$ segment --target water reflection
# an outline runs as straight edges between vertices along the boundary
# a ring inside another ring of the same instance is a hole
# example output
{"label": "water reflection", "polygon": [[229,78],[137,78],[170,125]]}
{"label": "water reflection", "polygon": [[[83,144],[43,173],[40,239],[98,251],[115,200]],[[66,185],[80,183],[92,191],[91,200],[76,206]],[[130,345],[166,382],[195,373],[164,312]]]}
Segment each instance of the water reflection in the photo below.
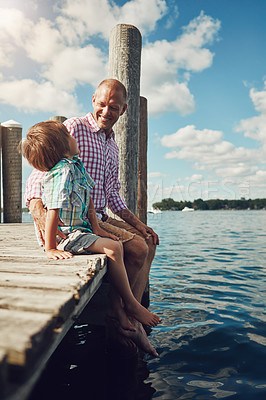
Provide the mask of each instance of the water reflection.
{"label": "water reflection", "polygon": [[144,354],[134,351],[119,347],[115,343],[111,343],[107,340],[105,329],[101,327],[83,323],[83,317],[81,316],[80,322],[72,328],[50,361],[36,388],[31,395],[29,400],[56,400],[60,399],[69,400],[77,399],[104,400],[116,399],[117,400],[148,400],[152,399],[155,390],[147,380],[149,373],[145,359]]}

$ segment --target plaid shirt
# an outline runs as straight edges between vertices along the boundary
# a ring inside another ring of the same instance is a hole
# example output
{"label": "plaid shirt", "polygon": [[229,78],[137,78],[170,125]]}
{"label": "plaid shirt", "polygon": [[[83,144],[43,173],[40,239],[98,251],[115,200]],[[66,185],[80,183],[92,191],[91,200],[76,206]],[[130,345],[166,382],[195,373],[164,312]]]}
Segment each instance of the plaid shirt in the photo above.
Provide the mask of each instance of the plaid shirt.
{"label": "plaid shirt", "polygon": [[[107,205],[111,210],[114,213],[127,208],[126,204],[119,194],[120,187],[120,183],[118,179],[119,161],[118,147],[115,141],[113,132],[106,138],[104,131],[100,129],[94,119],[92,114],[88,113],[86,116],[78,118],[77,117],[66,120],[64,123],[71,135],[76,138],[80,151],[80,156],[87,171],[92,178],[95,184],[91,194],[98,217],[102,213],[106,214],[105,209]],[[32,198],[41,198],[41,188],[40,183],[45,173],[35,170],[31,174],[27,181],[26,186],[25,200],[27,206]]]}
{"label": "plaid shirt", "polygon": [[48,209],[60,209],[59,214],[60,219],[65,225],[59,228],[65,233],[73,232],[76,229],[87,232],[92,232],[91,225],[87,219],[90,197],[90,192],[94,185],[93,181],[86,171],[81,161],[78,157],[73,157],[73,159],[64,158],[46,174],[42,182],[42,199],[44,206]]}

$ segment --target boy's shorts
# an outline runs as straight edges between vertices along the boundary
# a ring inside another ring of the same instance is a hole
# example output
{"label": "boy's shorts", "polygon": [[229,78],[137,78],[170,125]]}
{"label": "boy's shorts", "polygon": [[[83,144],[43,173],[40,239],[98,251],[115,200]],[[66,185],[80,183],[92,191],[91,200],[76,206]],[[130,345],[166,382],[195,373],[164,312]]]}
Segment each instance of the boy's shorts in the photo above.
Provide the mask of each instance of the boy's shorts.
{"label": "boy's shorts", "polygon": [[59,238],[57,249],[60,250],[68,251],[74,255],[83,254],[91,254],[91,252],[87,250],[96,240],[101,237],[89,232],[83,232],[78,230],[69,234],[68,234],[66,239]]}

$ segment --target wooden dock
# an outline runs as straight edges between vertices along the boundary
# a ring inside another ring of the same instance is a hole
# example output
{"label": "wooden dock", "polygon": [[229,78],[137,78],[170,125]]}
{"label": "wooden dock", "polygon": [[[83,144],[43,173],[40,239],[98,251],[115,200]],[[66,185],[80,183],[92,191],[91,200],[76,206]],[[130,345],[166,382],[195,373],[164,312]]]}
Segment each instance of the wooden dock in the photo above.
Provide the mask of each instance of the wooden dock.
{"label": "wooden dock", "polygon": [[106,272],[106,256],[100,255],[76,256],[68,260],[48,260],[43,250],[39,247],[35,238],[34,227],[32,223],[24,224],[0,224],[0,399],[11,400],[24,400],[28,397],[49,359],[76,319],[98,289]]}

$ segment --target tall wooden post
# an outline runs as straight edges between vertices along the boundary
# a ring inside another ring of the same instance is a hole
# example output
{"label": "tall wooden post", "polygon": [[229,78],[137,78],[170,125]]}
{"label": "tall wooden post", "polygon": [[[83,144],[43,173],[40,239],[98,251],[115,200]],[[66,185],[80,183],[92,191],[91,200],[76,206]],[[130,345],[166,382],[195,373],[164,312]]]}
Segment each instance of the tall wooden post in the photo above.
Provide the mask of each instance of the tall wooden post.
{"label": "tall wooden post", "polygon": [[67,118],[63,116],[54,116],[50,117],[50,120],[53,121],[58,121],[63,123]]}
{"label": "tall wooden post", "polygon": [[140,96],[139,132],[139,159],[138,182],[138,187],[137,210],[137,216],[143,223],[147,224],[147,98]]}
{"label": "tall wooden post", "polygon": [[2,214],[2,207],[1,209],[2,195],[1,191],[2,183],[2,128],[0,123],[0,222],[1,224]]}
{"label": "tall wooden post", "polygon": [[121,195],[125,200],[129,209],[135,214],[137,210],[138,163],[138,142],[139,120],[140,75],[141,55],[141,35],[138,29],[132,25],[120,24],[115,26],[111,32],[109,46],[109,77],[117,79],[125,85],[128,95],[128,106],[127,110],[114,126],[116,142],[119,148],[119,158],[120,162],[119,173],[119,178],[121,185]]}
{"label": "tall wooden post", "polygon": [[2,143],[3,177],[3,198],[4,220],[5,223],[22,223],[22,157],[19,152],[18,147],[22,137],[22,126],[20,123],[10,120],[2,123]]}

